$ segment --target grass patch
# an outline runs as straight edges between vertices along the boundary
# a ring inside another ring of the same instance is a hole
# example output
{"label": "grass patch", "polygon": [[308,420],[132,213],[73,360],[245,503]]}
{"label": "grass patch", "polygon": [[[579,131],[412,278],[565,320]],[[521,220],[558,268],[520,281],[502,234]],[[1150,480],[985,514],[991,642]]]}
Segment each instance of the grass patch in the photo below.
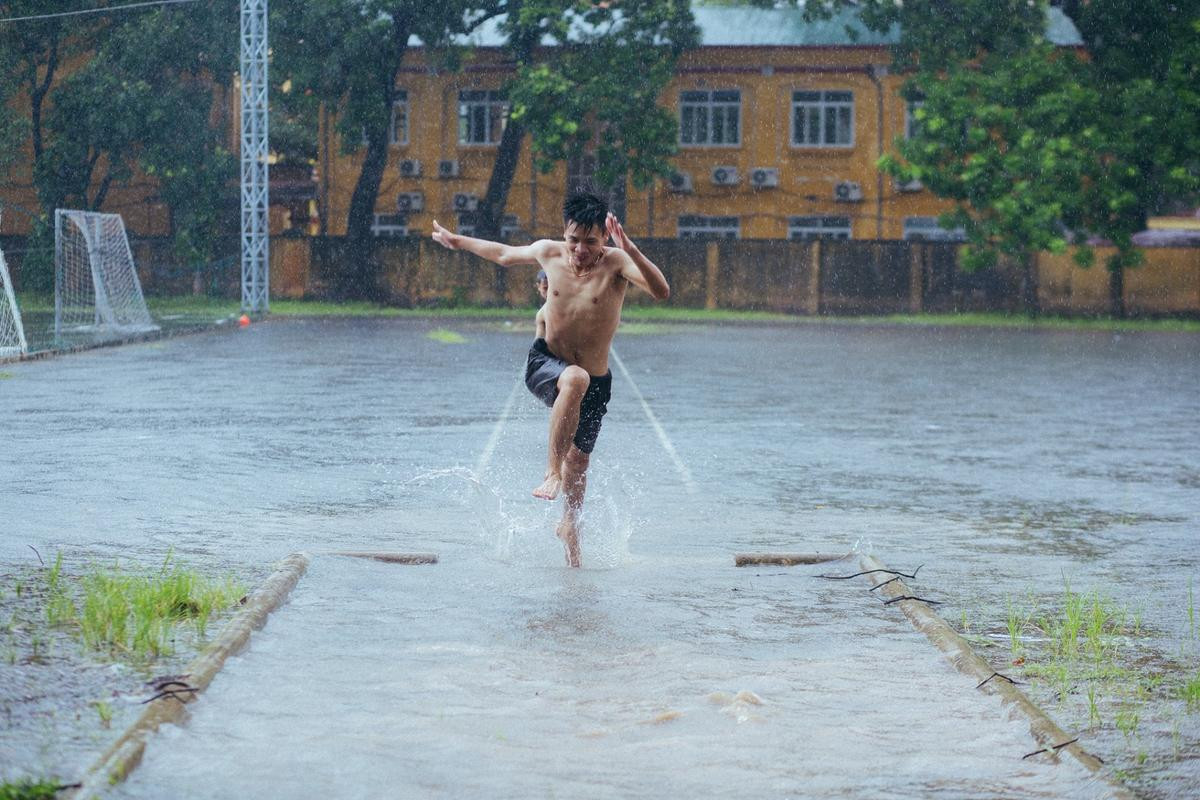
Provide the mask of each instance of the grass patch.
{"label": "grass patch", "polygon": [[230,608],[245,592],[244,587],[232,579],[212,580],[174,561],[170,553],[157,573],[130,572],[116,565],[110,568],[92,568],[79,579],[77,592],[70,592],[62,575],[62,557],[60,553],[46,576],[46,616],[48,624],[72,629],[86,647],[144,663],[173,652],[173,640],[179,625],[190,624],[200,638],[206,637],[208,624],[214,613]]}
{"label": "grass patch", "polygon": [[6,781],[0,785],[0,800],[53,800],[61,789],[66,788],[63,784],[49,780],[22,779],[14,782]]}
{"label": "grass patch", "polygon": [[1179,692],[1180,698],[1184,700],[1189,711],[1194,711],[1200,709],[1200,672],[1199,671],[1184,683]]}
{"label": "grass patch", "polygon": [[446,344],[463,344],[467,342],[467,338],[456,332],[448,329],[439,328],[431,331],[426,334],[428,339]]}

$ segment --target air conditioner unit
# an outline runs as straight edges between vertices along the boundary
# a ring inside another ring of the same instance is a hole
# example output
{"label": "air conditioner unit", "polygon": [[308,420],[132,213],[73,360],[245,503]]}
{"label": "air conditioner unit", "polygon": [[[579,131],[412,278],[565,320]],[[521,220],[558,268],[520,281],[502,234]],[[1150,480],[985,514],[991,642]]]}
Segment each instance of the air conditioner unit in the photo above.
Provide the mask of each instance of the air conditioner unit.
{"label": "air conditioner unit", "polygon": [[453,197],[453,208],[455,212],[473,211],[477,210],[479,199],[475,194],[457,193]]}
{"label": "air conditioner unit", "polygon": [[668,180],[669,191],[681,193],[691,193],[693,189],[692,177],[688,172],[672,172]]}
{"label": "air conditioner unit", "polygon": [[440,160],[438,163],[438,177],[444,179],[460,177],[460,165],[458,160]]}
{"label": "air conditioner unit", "polygon": [[739,181],[739,177],[737,168],[733,166],[719,166],[712,169],[711,180],[714,185],[727,186],[736,185]]}
{"label": "air conditioner unit", "polygon": [[419,177],[421,174],[421,162],[416,159],[402,159],[399,163],[399,172],[402,177]]}
{"label": "air conditioner unit", "polygon": [[424,205],[424,195],[420,192],[410,192],[408,193],[400,193],[397,198],[397,210],[403,213],[423,211]]}
{"label": "air conditioner unit", "polygon": [[916,179],[905,181],[895,180],[893,183],[895,190],[899,192],[915,192],[923,190],[923,185],[921,181]]}
{"label": "air conditioner unit", "polygon": [[861,186],[858,182],[850,181],[840,181],[835,185],[834,192],[834,200],[840,202],[861,202],[863,199],[863,192]]}
{"label": "air conditioner unit", "polygon": [[777,187],[779,184],[779,170],[776,168],[761,168],[755,168],[751,171],[750,180],[752,185],[757,188]]}

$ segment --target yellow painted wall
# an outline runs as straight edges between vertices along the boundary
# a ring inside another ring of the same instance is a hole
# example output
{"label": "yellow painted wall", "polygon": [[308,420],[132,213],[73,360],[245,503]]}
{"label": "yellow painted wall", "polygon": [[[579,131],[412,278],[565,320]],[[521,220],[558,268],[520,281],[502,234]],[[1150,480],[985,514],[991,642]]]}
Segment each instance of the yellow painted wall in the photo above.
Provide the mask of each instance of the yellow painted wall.
{"label": "yellow painted wall", "polygon": [[[1127,313],[1135,315],[1148,315],[1178,313],[1196,313],[1200,308],[1200,248],[1147,248],[1143,251],[1144,261],[1140,266],[1124,271],[1124,296]],[[1110,312],[1108,271],[1103,264],[1116,252],[1114,248],[1095,248],[1095,265],[1087,269],[1078,268],[1069,252],[1057,255],[1040,254],[1037,259],[1040,303],[1044,311],[1074,314],[1106,314]]]}
{"label": "yellow painted wall", "polygon": [[[850,216],[853,238],[901,238],[904,216],[936,216],[949,206],[924,192],[898,192],[889,178],[880,179],[873,164],[905,127],[904,102],[898,93],[901,77],[881,75],[882,95],[866,68],[891,60],[885,47],[797,48],[708,48],[686,53],[663,96],[662,104],[678,113],[680,92],[697,88],[741,90],[741,143],[736,146],[683,147],[674,164],[693,176],[692,194],[671,193],[661,181],[649,192],[628,191],[626,225],[633,236],[676,236],[679,215],[738,216],[743,238],[786,238],[788,216]],[[425,66],[421,51],[413,50],[396,86],[409,92],[409,143],[392,146],[376,209],[377,213],[394,213],[399,192],[424,192],[425,212],[409,214],[409,228],[426,235],[434,218],[452,228],[458,220],[451,207],[454,193],[484,195],[497,147],[460,145],[457,140],[457,101],[459,89],[499,89],[511,70],[497,50],[476,50],[462,73],[436,73]],[[854,146],[848,147],[803,148],[790,146],[792,92],[806,88],[854,91]],[[566,179],[564,166],[547,175],[534,174],[526,139],[507,205],[507,213],[517,215],[524,239],[559,235]],[[347,210],[364,154],[342,155],[333,123],[322,125],[321,191],[326,192],[328,234],[345,234]],[[864,201],[844,204],[833,200],[834,185],[842,179],[861,183]],[[756,167],[780,168],[780,187],[754,189],[748,175]],[[724,187],[711,184],[711,169],[724,165],[736,166],[742,179],[738,186]],[[456,158],[461,164],[461,178],[442,181],[436,177],[437,162]],[[418,159],[422,164],[421,178],[401,177],[397,168],[401,159]]]}
{"label": "yellow painted wall", "polygon": [[1125,300],[1128,312],[1135,314],[1161,314],[1184,312],[1196,313],[1200,308],[1200,248],[1160,248],[1144,250],[1145,260],[1142,265],[1125,273]]}

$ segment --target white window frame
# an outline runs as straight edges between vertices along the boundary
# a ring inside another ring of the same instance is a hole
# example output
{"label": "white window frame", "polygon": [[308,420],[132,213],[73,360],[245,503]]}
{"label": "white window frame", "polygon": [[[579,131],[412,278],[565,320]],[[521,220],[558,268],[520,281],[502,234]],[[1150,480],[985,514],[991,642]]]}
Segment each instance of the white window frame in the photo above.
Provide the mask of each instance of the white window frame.
{"label": "white window frame", "polygon": [[928,216],[909,216],[904,218],[903,227],[903,239],[907,241],[956,242],[966,242],[966,234],[964,228],[946,229],[941,227],[938,223],[938,217]]}
{"label": "white window frame", "polygon": [[739,217],[696,215],[680,215],[677,219],[677,238],[722,239],[740,239],[740,221]]}
{"label": "white window frame", "polygon": [[[389,124],[389,143],[394,146],[405,146],[409,144],[409,103],[407,90],[396,90],[396,98],[393,103],[391,117]],[[399,127],[397,121],[399,117],[400,123]]]}
{"label": "white window frame", "polygon": [[[790,121],[790,147],[807,149],[818,148],[836,148],[849,149],[855,147],[855,124],[856,120],[854,94],[852,89],[795,89],[792,94]],[[803,108],[807,119],[811,120],[814,111],[817,122],[819,141],[798,141],[797,114]],[[836,129],[841,111],[848,111],[848,142],[826,141],[826,132],[830,116],[833,115]],[[841,95],[848,95],[848,99],[842,99]]]}
{"label": "white window frame", "polygon": [[372,235],[377,237],[402,238],[409,236],[409,223],[406,215],[394,213],[374,213],[371,229]]}
{"label": "white window frame", "polygon": [[848,240],[852,238],[852,219],[848,216],[793,216],[788,218],[788,240],[810,240],[818,238],[840,240]]}
{"label": "white window frame", "polygon": [[[509,105],[503,92],[498,90],[467,89],[459,91],[458,130],[458,144],[464,146],[498,146],[507,124]],[[474,128],[480,121],[477,116],[481,111],[483,115],[482,122],[486,130],[484,138],[480,138]]]}
{"label": "white window frame", "polygon": [[[738,147],[742,144],[741,89],[692,89],[680,91],[679,144],[686,147]],[[733,123],[735,137],[731,140],[727,140],[729,122]],[[698,121],[704,129],[703,138],[697,138]],[[713,140],[718,126],[722,132],[721,141]],[[693,119],[690,127],[685,121],[689,116]]]}
{"label": "white window frame", "polygon": [[906,100],[905,113],[905,119],[904,138],[907,140],[914,138],[922,122],[916,118],[915,112],[924,107],[925,103],[924,99]]}

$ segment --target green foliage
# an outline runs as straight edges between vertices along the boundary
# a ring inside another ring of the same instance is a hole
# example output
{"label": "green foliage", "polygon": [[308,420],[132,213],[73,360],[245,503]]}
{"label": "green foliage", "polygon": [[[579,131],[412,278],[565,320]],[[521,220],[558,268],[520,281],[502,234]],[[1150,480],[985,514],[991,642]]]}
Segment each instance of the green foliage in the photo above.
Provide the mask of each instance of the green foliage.
{"label": "green foliage", "polygon": [[[53,280],[46,248],[52,236],[49,220],[54,209],[63,206],[102,210],[113,186],[128,183],[138,168],[159,181],[159,198],[169,209],[178,252],[188,260],[207,260],[235,197],[229,187],[236,165],[223,143],[224,122],[212,117],[216,92],[227,92],[237,60],[237,3],[233,0],[215,0],[187,7],[166,7],[110,16],[86,15],[0,25],[0,61],[11,68],[0,70],[0,100],[22,94],[32,109],[26,125],[33,151],[32,174],[44,214],[36,223],[32,245],[40,251],[22,266],[31,289],[45,289]],[[5,13],[12,16],[77,9],[77,3],[39,2],[5,3]],[[0,123],[0,143],[7,127]]]}
{"label": "green foliage", "polygon": [[60,783],[50,780],[39,780],[27,778],[12,782],[6,781],[0,784],[0,800],[53,800],[62,787]]}
{"label": "green foliage", "polygon": [[[899,155],[883,157],[879,168],[902,179],[918,178],[936,195],[955,201],[956,210],[944,219],[946,226],[962,226],[967,230],[966,264],[976,266],[994,262],[1000,254],[1023,259],[1033,251],[1061,252],[1069,243],[1084,244],[1091,234],[1110,240],[1119,250],[1106,266],[1116,273],[1141,261],[1131,239],[1152,214],[1198,202],[1200,191],[1200,0],[1159,0],[1132,5],[1122,0],[1068,0],[1062,7],[1076,21],[1088,51],[1085,55],[1057,48],[1044,41],[1047,0],[907,0],[864,0],[856,4],[867,27],[880,31],[898,23],[902,35],[894,51],[896,67],[909,73],[906,95],[924,98],[919,135],[895,144]],[[818,17],[849,4],[846,0],[805,5],[805,14]],[[1080,266],[1090,265],[1095,258],[1085,245],[1076,256]]]}
{"label": "green foliage", "polygon": [[[523,3],[519,25],[546,26],[542,32],[559,46],[536,60],[519,61],[517,73],[509,88],[513,119],[522,123],[531,134],[535,162],[544,173],[550,171],[556,163],[592,150],[596,158],[596,182],[607,187],[628,174],[637,188],[646,188],[654,178],[670,174],[668,158],[677,152],[677,126],[673,115],[657,105],[657,98],[673,75],[679,54],[698,43],[699,34],[687,4],[658,0],[632,0],[618,4],[583,4],[569,0],[546,0]],[[509,28],[515,35],[518,26],[510,21]]]}

